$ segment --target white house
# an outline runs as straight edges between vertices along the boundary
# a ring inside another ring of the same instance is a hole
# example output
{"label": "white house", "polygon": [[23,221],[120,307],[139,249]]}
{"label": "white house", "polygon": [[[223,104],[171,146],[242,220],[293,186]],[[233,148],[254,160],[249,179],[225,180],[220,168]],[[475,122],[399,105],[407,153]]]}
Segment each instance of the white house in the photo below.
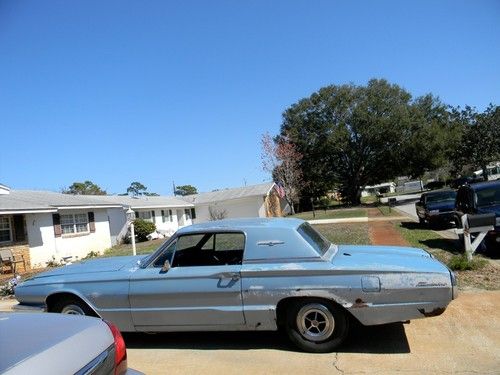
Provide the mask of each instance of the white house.
{"label": "white house", "polygon": [[284,199],[280,197],[275,183],[270,182],[261,184],[236,188],[226,189],[181,197],[186,201],[194,205],[196,213],[196,217],[194,222],[198,223],[221,218],[234,218],[263,217],[282,216],[282,214],[288,212],[289,208]]}
{"label": "white house", "polygon": [[383,191],[386,193],[394,193],[396,190],[396,184],[393,182],[384,182],[386,183],[376,184],[378,185],[365,186],[364,190],[362,190],[361,195],[363,197],[367,196],[374,195],[378,192]]}
{"label": "white house", "polygon": [[155,223],[157,230],[169,236],[181,227],[218,218],[259,217],[281,216],[284,212],[288,212],[289,208],[273,182],[256,185],[198,194],[184,197],[146,196],[137,197],[121,196],[72,195],[53,192],[13,190],[0,184],[0,249],[11,249],[15,255],[23,256],[26,261],[27,268],[42,266],[54,258],[58,261],[69,256],[73,260],[81,259],[91,252],[100,252],[120,242],[128,229],[126,212],[130,207],[135,213],[136,217]]}
{"label": "white house", "polygon": [[107,203],[89,196],[78,196],[42,191],[23,191],[11,190],[4,185],[0,185],[0,249],[11,249],[15,255],[23,256],[26,262],[27,268],[41,266],[54,257],[57,261],[64,257],[82,258],[92,251],[99,252],[111,246],[110,227],[108,217],[108,209],[123,209],[119,204]]}
{"label": "white house", "polygon": [[179,228],[192,224],[192,220],[196,215],[194,205],[176,197],[160,196],[141,196],[137,197],[125,196],[99,196],[94,198],[106,203],[111,204],[118,205],[118,208],[108,208],[108,213],[111,237],[111,243],[114,245],[119,243],[128,230],[125,211],[130,207],[135,213],[136,218],[140,218],[154,223],[158,231],[170,236]]}

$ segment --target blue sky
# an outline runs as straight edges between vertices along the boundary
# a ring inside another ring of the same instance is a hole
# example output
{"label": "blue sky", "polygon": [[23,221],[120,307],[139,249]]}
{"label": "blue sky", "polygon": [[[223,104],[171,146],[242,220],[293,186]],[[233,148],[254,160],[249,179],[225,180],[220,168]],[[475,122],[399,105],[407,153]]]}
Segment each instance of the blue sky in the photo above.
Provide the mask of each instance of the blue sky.
{"label": "blue sky", "polygon": [[155,193],[171,194],[172,182],[195,185],[201,191],[258,183],[268,179],[260,166],[260,137],[263,132],[278,133],[281,121],[281,113],[290,105],[325,85],[349,83],[364,84],[371,78],[385,78],[404,87],[416,96],[431,92],[450,105],[473,105],[482,111],[490,102],[500,105],[500,1],[494,1],[257,1],[10,1],[0,0],[0,181],[16,189],[44,189],[57,191],[75,181],[92,180],[111,193],[124,192],[131,181],[140,181]]}

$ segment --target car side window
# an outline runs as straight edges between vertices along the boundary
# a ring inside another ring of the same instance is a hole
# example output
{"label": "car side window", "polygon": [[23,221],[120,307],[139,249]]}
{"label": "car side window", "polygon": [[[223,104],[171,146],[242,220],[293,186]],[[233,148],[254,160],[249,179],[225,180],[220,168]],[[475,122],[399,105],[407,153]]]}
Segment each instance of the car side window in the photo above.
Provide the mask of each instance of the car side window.
{"label": "car side window", "polygon": [[177,241],[174,241],[173,243],[169,245],[153,263],[153,267],[163,267],[164,264],[167,259],[171,264],[172,262],[172,258],[176,248]]}
{"label": "car side window", "polygon": [[178,240],[177,248],[171,267],[215,266],[224,265],[234,265],[242,263],[245,241],[245,237],[243,233],[203,233],[205,234],[183,235]]}

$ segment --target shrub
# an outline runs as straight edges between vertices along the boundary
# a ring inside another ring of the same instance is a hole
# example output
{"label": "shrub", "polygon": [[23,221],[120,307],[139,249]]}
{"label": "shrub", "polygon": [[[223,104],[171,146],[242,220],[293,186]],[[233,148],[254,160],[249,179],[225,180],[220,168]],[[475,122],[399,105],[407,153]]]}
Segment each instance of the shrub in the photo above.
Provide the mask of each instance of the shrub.
{"label": "shrub", "polygon": [[19,275],[16,275],[15,277],[7,281],[4,285],[0,286],[0,296],[9,296],[14,294],[14,289],[20,280],[21,279]]}
{"label": "shrub", "polygon": [[154,223],[140,219],[135,219],[134,222],[134,227],[135,233],[139,242],[146,241],[147,241],[147,235],[151,233],[156,231],[156,226]]}
{"label": "shrub", "polygon": [[90,251],[86,256],[81,259],[84,260],[85,260],[97,257],[99,257],[100,254],[98,252],[94,251]]}
{"label": "shrub", "polygon": [[51,268],[55,267],[59,267],[63,265],[63,263],[56,260],[54,255],[53,257],[52,255],[52,259],[46,262],[46,267],[51,267]]}
{"label": "shrub", "polygon": [[460,271],[473,270],[477,270],[483,268],[487,263],[487,261],[483,259],[473,258],[470,262],[467,258],[466,253],[458,256],[453,256],[448,263],[449,269]]}
{"label": "shrub", "polygon": [[326,197],[321,197],[316,204],[319,208],[324,210],[326,211],[332,204],[330,198]]}

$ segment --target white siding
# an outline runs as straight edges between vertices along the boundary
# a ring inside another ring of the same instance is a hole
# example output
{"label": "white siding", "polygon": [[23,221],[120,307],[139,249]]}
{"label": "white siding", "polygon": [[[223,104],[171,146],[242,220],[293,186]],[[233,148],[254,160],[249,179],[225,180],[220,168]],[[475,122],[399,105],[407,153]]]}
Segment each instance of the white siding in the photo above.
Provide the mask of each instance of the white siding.
{"label": "white siding", "polygon": [[211,204],[196,205],[196,216],[195,223],[199,223],[209,221],[210,219],[209,207],[212,206],[219,211],[225,210],[227,215],[226,218],[238,218],[261,217],[266,217],[266,210],[264,202],[264,197],[256,196],[246,198],[215,202]]}
{"label": "white siding", "polygon": [[108,217],[110,230],[111,240],[112,246],[113,246],[121,242],[122,238],[126,235],[127,231],[126,220],[126,210],[122,208],[112,208],[107,210]]}
{"label": "white siding", "polygon": [[[33,267],[42,266],[54,256],[57,261],[66,256],[73,256],[73,260],[79,259],[86,256],[90,251],[101,252],[111,246],[110,227],[109,229],[107,210],[103,209],[93,209],[95,221],[95,232],[81,235],[55,237],[54,232],[52,218],[52,214],[48,213],[40,214],[26,214],[26,219],[30,252],[30,256]],[[63,214],[70,213],[86,213],[91,210],[78,210],[74,211],[64,211]]]}
{"label": "white siding", "polygon": [[179,228],[177,215],[175,207],[170,209],[172,213],[171,218],[171,222],[168,214],[169,208],[164,208],[163,210],[166,215],[164,223],[161,213],[162,209],[155,209],[155,220],[154,222],[158,231],[165,233],[170,236]]}

